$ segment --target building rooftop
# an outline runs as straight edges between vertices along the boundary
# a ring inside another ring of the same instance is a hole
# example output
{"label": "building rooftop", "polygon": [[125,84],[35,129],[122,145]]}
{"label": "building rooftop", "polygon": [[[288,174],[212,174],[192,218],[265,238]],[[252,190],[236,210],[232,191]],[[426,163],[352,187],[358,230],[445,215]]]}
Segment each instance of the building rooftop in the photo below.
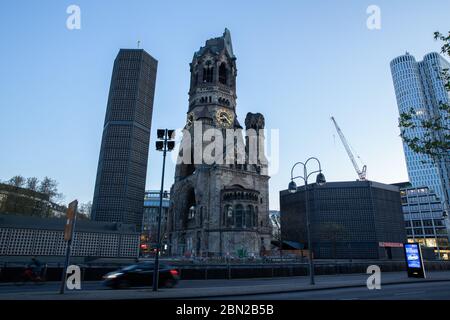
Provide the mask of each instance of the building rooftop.
{"label": "building rooftop", "polygon": [[230,31],[226,28],[222,36],[220,37],[210,39],[206,41],[205,46],[201,47],[194,55],[194,58],[200,56],[204,54],[206,50],[210,50],[214,53],[216,54],[220,53],[224,48],[228,54],[231,58],[235,58],[233,51]]}
{"label": "building rooftop", "polygon": [[[381,189],[397,192],[399,192],[399,187],[394,185],[381,183],[373,181],[360,181],[356,180],[354,181],[350,181],[328,182],[322,186],[318,186],[316,183],[308,184],[308,188],[311,188],[312,185],[317,188],[328,189],[349,188],[353,188],[370,187]],[[280,191],[281,195],[289,194],[289,190],[284,190]],[[303,191],[305,187],[302,185],[297,187],[298,191]]]}
{"label": "building rooftop", "polygon": [[[66,218],[42,218],[22,215],[10,214],[0,214],[0,227],[7,228],[39,229],[63,231],[66,223]],[[87,232],[102,232],[109,233],[113,232],[124,233],[136,233],[135,225],[110,222],[102,222],[87,220],[77,220],[76,225],[76,231]]]}

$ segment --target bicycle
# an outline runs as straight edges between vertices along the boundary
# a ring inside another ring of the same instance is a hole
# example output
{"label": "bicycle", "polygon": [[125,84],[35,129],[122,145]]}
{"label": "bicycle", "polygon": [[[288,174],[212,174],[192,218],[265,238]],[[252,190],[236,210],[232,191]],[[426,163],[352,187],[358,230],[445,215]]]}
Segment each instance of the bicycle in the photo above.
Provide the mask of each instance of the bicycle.
{"label": "bicycle", "polygon": [[31,282],[35,284],[44,284],[46,280],[45,278],[46,277],[42,275],[42,271],[38,274],[34,272],[32,268],[28,267],[26,267],[23,272],[19,275],[18,279],[14,282],[16,286],[20,286],[25,284]]}

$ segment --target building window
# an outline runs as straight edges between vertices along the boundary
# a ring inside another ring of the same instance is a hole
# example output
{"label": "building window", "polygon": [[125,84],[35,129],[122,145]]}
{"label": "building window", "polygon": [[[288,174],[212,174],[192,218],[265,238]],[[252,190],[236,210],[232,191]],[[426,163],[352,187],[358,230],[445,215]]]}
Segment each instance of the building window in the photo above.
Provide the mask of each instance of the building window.
{"label": "building window", "polygon": [[219,82],[225,85],[227,84],[227,71],[226,64],[224,62],[220,64],[219,71]]}
{"label": "building window", "polygon": [[241,228],[243,227],[244,213],[244,209],[242,205],[240,204],[239,204],[235,206],[235,225],[237,228]]}
{"label": "building window", "polygon": [[417,221],[413,221],[413,226],[416,227],[421,227],[422,225],[420,220],[415,220]]}
{"label": "building window", "polygon": [[214,82],[213,81],[213,72],[214,68],[209,66],[204,68],[203,69],[203,82],[208,83]]}
{"label": "building window", "polygon": [[253,227],[254,223],[253,221],[254,217],[254,209],[252,205],[248,205],[245,214],[245,224],[243,224],[247,227]]}
{"label": "building window", "polygon": [[224,210],[225,216],[225,224],[228,228],[229,227],[233,225],[233,207],[230,205],[226,205]]}
{"label": "building window", "polygon": [[195,218],[195,206],[191,206],[189,209],[188,218],[190,220]]}

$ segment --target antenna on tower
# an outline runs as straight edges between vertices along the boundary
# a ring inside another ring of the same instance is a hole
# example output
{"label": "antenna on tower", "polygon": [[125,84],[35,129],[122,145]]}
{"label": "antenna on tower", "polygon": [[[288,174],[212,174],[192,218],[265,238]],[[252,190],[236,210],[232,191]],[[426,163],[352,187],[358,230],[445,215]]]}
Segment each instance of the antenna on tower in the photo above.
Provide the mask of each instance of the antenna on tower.
{"label": "antenna on tower", "polygon": [[141,41],[139,39],[137,42],[137,48],[140,49],[140,45]]}

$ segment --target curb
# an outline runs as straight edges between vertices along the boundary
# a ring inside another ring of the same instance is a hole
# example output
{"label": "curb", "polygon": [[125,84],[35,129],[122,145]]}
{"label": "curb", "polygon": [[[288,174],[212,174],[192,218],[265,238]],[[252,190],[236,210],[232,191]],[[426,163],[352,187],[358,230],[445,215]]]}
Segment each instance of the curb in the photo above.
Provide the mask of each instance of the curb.
{"label": "curb", "polygon": [[[295,288],[282,290],[272,291],[255,292],[247,293],[225,294],[218,294],[198,296],[192,297],[182,296],[174,297],[152,298],[140,298],[138,299],[151,300],[176,300],[181,299],[192,300],[210,298],[214,298],[244,296],[250,296],[268,294],[274,294],[293,293],[297,292],[320,291],[341,289],[356,288],[360,287],[364,288],[367,285],[359,284],[349,284],[351,285],[335,286],[322,287],[300,288]],[[426,280],[399,281],[390,282],[382,284],[382,286],[405,284],[423,283],[424,282],[428,283],[439,282],[450,282],[450,279],[432,279]]]}
{"label": "curb", "polygon": [[[277,290],[262,290],[251,292],[238,292],[201,294],[197,296],[186,296],[186,294],[174,294],[173,296],[159,297],[158,296],[136,297],[131,298],[114,296],[106,298],[94,298],[91,300],[196,300],[212,298],[243,297],[247,296],[279,294],[288,293],[331,290],[355,288],[362,288],[366,287],[365,282],[361,283],[356,283],[345,285],[339,285],[326,286],[326,285],[314,287],[307,285],[309,287],[298,288],[288,288]],[[450,282],[450,278],[442,278],[440,279],[414,279],[405,281],[395,280],[381,284],[385,286],[403,284],[426,283],[443,282]],[[29,296],[27,297],[19,297],[11,300],[41,300]],[[80,299],[74,296],[62,300],[86,300],[84,299]],[[49,292],[34,292],[37,294],[45,294]],[[53,299],[49,297],[49,300],[60,300],[55,297]],[[140,290],[141,293],[151,293],[143,291]],[[170,291],[165,291],[169,294],[170,294]]]}

